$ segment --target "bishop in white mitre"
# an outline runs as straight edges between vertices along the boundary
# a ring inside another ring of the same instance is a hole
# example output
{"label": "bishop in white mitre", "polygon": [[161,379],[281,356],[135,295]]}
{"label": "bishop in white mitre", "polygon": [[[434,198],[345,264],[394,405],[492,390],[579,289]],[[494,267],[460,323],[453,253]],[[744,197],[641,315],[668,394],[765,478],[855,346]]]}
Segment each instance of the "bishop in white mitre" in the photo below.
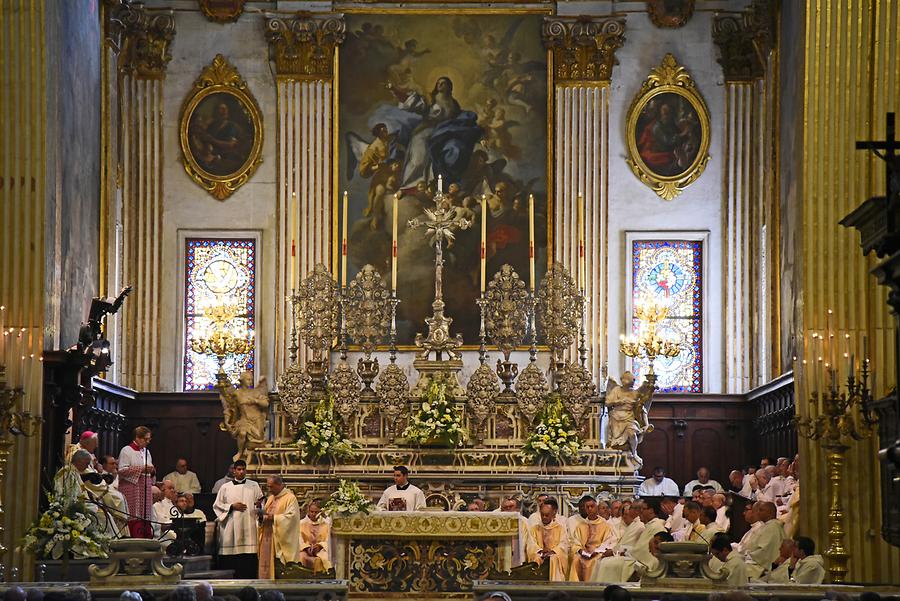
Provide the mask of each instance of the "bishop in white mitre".
{"label": "bishop in white mitre", "polygon": [[225,569],[232,569],[236,578],[255,579],[258,572],[258,561],[257,552],[258,548],[257,503],[263,499],[262,491],[256,482],[245,478],[246,464],[242,459],[234,462],[234,479],[226,483],[220,488],[213,506],[218,527],[218,533],[220,562]]}

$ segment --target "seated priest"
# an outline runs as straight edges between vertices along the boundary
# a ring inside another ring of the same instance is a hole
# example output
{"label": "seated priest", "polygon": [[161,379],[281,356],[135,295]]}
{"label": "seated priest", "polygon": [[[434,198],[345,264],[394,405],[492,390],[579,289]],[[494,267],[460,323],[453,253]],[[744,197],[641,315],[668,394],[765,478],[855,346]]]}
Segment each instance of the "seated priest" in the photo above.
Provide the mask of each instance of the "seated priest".
{"label": "seated priest", "polygon": [[570,580],[578,582],[589,582],[596,581],[595,573],[600,562],[603,551],[614,543],[614,536],[611,529],[605,519],[599,515],[597,500],[588,495],[582,498],[579,504],[583,506],[586,516],[581,522],[576,524],[570,534],[571,559]]}
{"label": "seated priest", "polygon": [[706,467],[700,467],[697,472],[697,478],[689,482],[684,486],[683,495],[685,497],[691,496],[695,486],[699,485],[703,488],[710,487],[714,489],[714,492],[722,492],[722,486],[715,480],[710,480],[710,470]]}
{"label": "seated priest", "polygon": [[793,567],[791,575],[791,582],[798,584],[821,584],[824,580],[826,573],[823,557],[819,554],[815,554],[815,542],[810,538],[801,536],[796,539],[796,545],[794,551],[794,558],[796,562]]}
{"label": "seated priest", "polygon": [[180,458],[176,461],[175,470],[166,475],[164,479],[172,481],[177,492],[182,492],[201,493],[201,486],[199,480],[196,474],[188,469],[188,463],[186,458]]}
{"label": "seated priest", "polygon": [[84,488],[87,492],[89,497],[94,500],[99,510],[98,516],[108,535],[114,538],[125,537],[129,535],[127,527],[128,517],[128,507],[124,495],[117,489],[116,484],[118,483],[117,468],[118,463],[116,458],[108,455],[103,457],[101,463],[102,473],[92,472],[86,472],[82,476]]}
{"label": "seated priest", "polygon": [[783,540],[779,550],[779,555],[772,564],[770,569],[767,574],[765,579],[766,583],[783,584],[790,583],[790,577],[796,562],[794,555],[796,543],[793,539],[787,538]]}
{"label": "seated priest", "polygon": [[285,485],[281,476],[276,475],[267,477],[267,488],[269,495],[263,507],[262,521],[258,532],[258,579],[274,579],[276,575],[276,562],[286,565],[300,560],[300,548],[301,544],[300,519],[301,512],[296,497]]}
{"label": "seated priest", "polygon": [[784,530],[781,522],[776,519],[776,505],[771,502],[758,502],[755,507],[755,511],[763,525],[759,529],[758,533],[744,551],[747,564],[747,572],[751,579],[759,579],[770,569],[772,564],[779,555],[779,549],[784,538]]}
{"label": "seated priest", "polygon": [[184,519],[193,519],[204,522],[208,521],[204,512],[196,507],[194,497],[192,493],[180,493],[177,498],[176,505],[183,515]]}
{"label": "seated priest", "polygon": [[[543,493],[536,496],[537,509],[527,517],[530,528],[541,523],[541,517],[540,508],[547,500],[551,498],[549,494]],[[580,511],[579,509],[579,514],[568,519],[560,515],[556,515],[556,520],[568,533],[568,527],[569,519],[581,519]]]}
{"label": "seated priest", "polygon": [[258,543],[257,508],[263,497],[261,489],[255,481],[246,478],[246,461],[238,460],[233,463],[234,478],[220,487],[213,506],[218,526],[219,564],[225,569],[233,570],[236,578],[256,578],[258,569]]}
{"label": "seated priest", "polygon": [[607,521],[617,541],[621,537],[624,530],[623,514],[625,503],[622,501],[617,499],[610,502],[610,516]]}
{"label": "seated priest", "polygon": [[300,538],[300,545],[299,560],[302,565],[317,572],[330,570],[332,566],[329,549],[330,531],[330,522],[322,512],[319,500],[312,500],[307,507],[307,514],[300,522],[299,528]]}
{"label": "seated priest", "polygon": [[540,523],[532,526],[530,532],[531,536],[529,541],[531,548],[527,553],[529,560],[540,565],[545,561],[550,561],[550,581],[566,581],[569,570],[569,543],[566,528],[557,521],[558,503],[554,498],[547,498],[540,507]]}
{"label": "seated priest", "polygon": [[739,551],[733,548],[730,537],[725,534],[719,534],[714,538],[710,548],[711,555],[718,560],[719,564],[718,572],[720,577],[724,578],[724,583],[731,587],[743,587],[748,585],[749,581],[747,570],[747,565],[743,557]]}
{"label": "seated priest", "polygon": [[656,572],[659,568],[659,545],[663,542],[673,542],[674,539],[670,533],[665,531],[659,531],[649,541],[648,555],[646,563],[639,563],[635,565],[635,573],[641,578],[649,572]]}
{"label": "seated priest", "polygon": [[700,517],[702,510],[701,506],[695,501],[692,500],[685,503],[682,513],[683,516],[681,529],[671,532],[675,541],[684,542],[696,542],[701,539],[701,534],[705,528],[700,521]]}
{"label": "seated priest", "polygon": [[521,502],[516,498],[510,497],[503,500],[498,511],[509,512],[516,513],[518,518],[518,539],[517,544],[513,546],[512,555],[512,565],[515,566],[521,565],[527,561],[526,551],[529,547],[528,540],[530,536],[528,521],[521,513]]}
{"label": "seated priest", "polygon": [[91,455],[87,450],[79,449],[73,453],[68,463],[58,470],[54,477],[53,490],[55,496],[60,499],[75,499],[79,497],[86,500],[87,496],[83,486],[81,475],[86,474],[91,462]]}
{"label": "seated priest", "polygon": [[716,523],[722,532],[729,532],[730,527],[729,507],[727,503],[727,496],[723,493],[717,493],[713,495],[711,500],[712,506],[716,511]]}
{"label": "seated priest", "polygon": [[604,559],[616,555],[620,556],[627,554],[635,545],[640,537],[644,529],[644,525],[639,516],[641,509],[641,501],[635,501],[625,504],[622,516],[622,521],[624,528],[614,544],[611,548],[605,549],[601,556]]}
{"label": "seated priest", "polygon": [[97,472],[101,471],[101,466],[96,457],[95,454],[99,444],[99,439],[97,434],[91,431],[85,431],[80,435],[79,442],[69,446],[66,455],[66,461],[70,462],[72,456],[77,450],[86,450],[90,455],[91,459],[86,472]]}
{"label": "seated priest", "polygon": [[377,504],[377,509],[384,511],[417,511],[426,509],[425,496],[421,489],[408,482],[409,470],[404,464],[393,467],[393,474],[394,484],[386,489]]}
{"label": "seated priest", "polygon": [[[170,524],[173,516],[171,511],[175,506],[175,502],[177,499],[177,493],[171,480],[162,481],[161,490],[163,498],[153,504],[153,528],[156,538],[161,535],[165,525]],[[174,533],[170,533],[167,538],[174,538]]]}
{"label": "seated priest", "polygon": [[665,496],[678,497],[680,492],[676,483],[671,479],[666,476],[665,468],[661,467],[655,467],[652,473],[652,477],[644,480],[639,487],[638,492],[638,496],[643,497],[652,497]]}
{"label": "seated priest", "polygon": [[627,551],[626,555],[617,555],[605,558],[601,561],[598,572],[598,581],[616,583],[629,581],[634,574],[638,566],[647,566],[656,564],[656,558],[651,554],[650,545],[653,538],[656,534],[666,531],[663,518],[665,515],[657,504],[651,501],[646,501],[639,504],[640,512],[640,518],[644,525],[643,530],[631,549]]}
{"label": "seated priest", "polygon": [[699,533],[698,542],[703,542],[710,545],[716,534],[723,532],[716,521],[717,514],[715,509],[711,507],[705,507],[700,511],[699,521],[703,528]]}

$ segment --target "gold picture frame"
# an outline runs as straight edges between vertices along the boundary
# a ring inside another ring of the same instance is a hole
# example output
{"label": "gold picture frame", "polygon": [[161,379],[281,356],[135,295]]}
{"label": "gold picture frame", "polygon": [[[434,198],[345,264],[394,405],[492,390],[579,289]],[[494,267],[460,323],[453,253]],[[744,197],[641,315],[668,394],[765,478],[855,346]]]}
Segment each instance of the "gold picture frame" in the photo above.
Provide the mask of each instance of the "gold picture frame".
{"label": "gold picture frame", "polygon": [[636,177],[651,188],[657,195],[666,200],[672,200],[700,176],[709,160],[710,120],[708,108],[687,71],[671,54],[666,54],[660,65],[653,69],[629,108],[626,118],[626,133],[629,155],[626,161]]}
{"label": "gold picture frame", "polygon": [[263,126],[259,106],[237,69],[218,53],[213,60],[202,72],[183,102],[180,117],[180,141],[182,153],[181,159],[186,173],[201,187],[218,200],[225,200],[249,179],[262,161]]}

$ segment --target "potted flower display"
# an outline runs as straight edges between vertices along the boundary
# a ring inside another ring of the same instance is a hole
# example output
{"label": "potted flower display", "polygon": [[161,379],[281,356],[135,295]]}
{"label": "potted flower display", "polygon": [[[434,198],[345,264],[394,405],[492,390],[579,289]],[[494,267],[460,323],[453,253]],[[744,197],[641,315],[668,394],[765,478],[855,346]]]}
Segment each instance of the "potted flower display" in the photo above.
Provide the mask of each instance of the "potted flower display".
{"label": "potted flower display", "polygon": [[368,514],[371,510],[374,504],[370,499],[363,495],[359,487],[355,482],[341,479],[337,490],[331,494],[329,498],[322,508],[326,515],[333,516],[344,516],[359,513]]}
{"label": "potted flower display", "polygon": [[345,459],[352,459],[355,455],[355,444],[345,436],[339,417],[335,414],[333,399],[329,393],[310,411],[298,430],[297,446],[300,450],[301,461],[308,464],[314,464],[326,459],[340,460]]}
{"label": "potted flower display", "polygon": [[430,385],[418,411],[404,431],[403,436],[412,443],[417,443],[422,446],[460,447],[467,439],[468,435],[451,399],[446,394],[446,384],[442,381],[434,380]]}
{"label": "potted flower display", "polygon": [[558,394],[553,393],[549,398],[545,406],[539,414],[534,430],[525,441],[521,454],[526,461],[534,463],[551,461],[560,464],[572,461],[578,457],[579,452],[583,447],[583,443],[573,419],[566,410]]}

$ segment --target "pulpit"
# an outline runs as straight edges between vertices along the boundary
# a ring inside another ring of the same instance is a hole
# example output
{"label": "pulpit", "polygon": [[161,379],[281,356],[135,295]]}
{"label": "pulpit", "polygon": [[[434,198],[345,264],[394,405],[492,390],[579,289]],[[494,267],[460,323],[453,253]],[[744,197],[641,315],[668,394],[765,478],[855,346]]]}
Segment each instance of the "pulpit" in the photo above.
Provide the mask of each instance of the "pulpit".
{"label": "pulpit", "polygon": [[360,514],[334,518],[332,525],[334,544],[333,557],[337,578],[347,580],[350,591],[372,593],[398,592],[403,593],[458,592],[470,590],[473,581],[485,578],[489,572],[510,569],[513,545],[518,543],[518,514],[507,512],[458,512],[454,511],[386,512],[377,511],[367,515]]}

